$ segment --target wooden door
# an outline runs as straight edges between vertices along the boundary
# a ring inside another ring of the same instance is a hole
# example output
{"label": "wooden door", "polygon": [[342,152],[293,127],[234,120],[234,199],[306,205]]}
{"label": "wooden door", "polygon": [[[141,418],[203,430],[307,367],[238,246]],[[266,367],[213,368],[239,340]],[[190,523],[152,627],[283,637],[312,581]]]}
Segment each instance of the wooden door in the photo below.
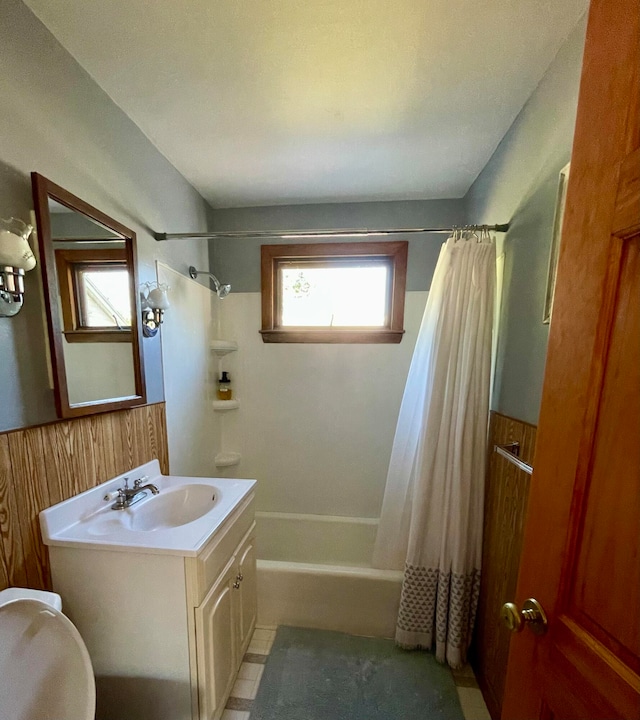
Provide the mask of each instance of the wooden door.
{"label": "wooden door", "polygon": [[586,43],[566,209],[525,538],[516,602],[534,596],[548,613],[549,625],[546,635],[537,636],[527,630],[512,638],[502,718],[506,720],[640,719],[640,233],[640,7],[637,0],[592,0]]}

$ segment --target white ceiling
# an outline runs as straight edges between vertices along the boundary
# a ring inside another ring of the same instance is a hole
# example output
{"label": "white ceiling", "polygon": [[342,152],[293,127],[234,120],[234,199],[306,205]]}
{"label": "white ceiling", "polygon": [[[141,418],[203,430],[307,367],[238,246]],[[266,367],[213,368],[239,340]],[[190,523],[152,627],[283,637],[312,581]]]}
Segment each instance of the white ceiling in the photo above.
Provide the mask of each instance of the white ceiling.
{"label": "white ceiling", "polygon": [[587,6],[588,0],[188,0],[25,0],[27,4],[94,79],[214,207],[321,202],[448,198],[464,196]]}

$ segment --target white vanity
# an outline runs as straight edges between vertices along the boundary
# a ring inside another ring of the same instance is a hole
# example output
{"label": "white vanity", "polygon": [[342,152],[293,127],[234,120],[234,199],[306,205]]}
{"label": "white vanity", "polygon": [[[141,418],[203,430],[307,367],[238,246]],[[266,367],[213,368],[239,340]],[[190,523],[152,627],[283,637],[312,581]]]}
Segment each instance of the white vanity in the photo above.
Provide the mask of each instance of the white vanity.
{"label": "white vanity", "polygon": [[[98,701],[97,720],[216,720],[221,716],[236,673],[249,642],[256,620],[254,480],[162,476],[155,460],[40,513],[42,535],[49,549],[54,590],[62,595],[65,611],[82,635],[91,657],[96,677]],[[111,510],[126,477],[157,488],[158,495],[146,490],[126,509]]]}

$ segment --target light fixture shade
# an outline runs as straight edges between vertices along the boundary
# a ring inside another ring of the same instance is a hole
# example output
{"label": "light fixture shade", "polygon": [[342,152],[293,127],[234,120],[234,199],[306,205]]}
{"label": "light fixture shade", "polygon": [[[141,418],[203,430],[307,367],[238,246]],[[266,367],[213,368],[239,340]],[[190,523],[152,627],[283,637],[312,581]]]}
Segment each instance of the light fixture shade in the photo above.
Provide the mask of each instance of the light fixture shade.
{"label": "light fixture shade", "polygon": [[149,308],[165,310],[169,308],[170,304],[167,293],[168,288],[158,287],[150,291],[147,297],[147,303]]}
{"label": "light fixture shade", "polygon": [[33,227],[14,217],[7,220],[0,219],[0,265],[5,266],[9,266],[27,271],[32,270],[36,264],[36,260],[32,250],[28,242],[28,238],[32,231]]}
{"label": "light fixture shade", "polygon": [[155,281],[143,283],[140,287],[140,297],[142,316],[142,329],[144,337],[149,338],[155,337],[164,319],[164,311],[170,307],[170,303],[168,297],[169,285]]}

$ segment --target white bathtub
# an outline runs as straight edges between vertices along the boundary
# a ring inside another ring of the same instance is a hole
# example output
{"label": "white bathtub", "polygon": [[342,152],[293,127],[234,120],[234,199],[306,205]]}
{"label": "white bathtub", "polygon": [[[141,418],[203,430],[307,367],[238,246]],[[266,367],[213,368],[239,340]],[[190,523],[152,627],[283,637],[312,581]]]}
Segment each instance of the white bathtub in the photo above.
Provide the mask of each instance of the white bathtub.
{"label": "white bathtub", "polygon": [[371,569],[371,560],[378,519],[258,512],[256,516],[258,561],[258,623],[264,625],[290,625],[335,630],[366,636],[392,637],[394,633],[403,573]]}

